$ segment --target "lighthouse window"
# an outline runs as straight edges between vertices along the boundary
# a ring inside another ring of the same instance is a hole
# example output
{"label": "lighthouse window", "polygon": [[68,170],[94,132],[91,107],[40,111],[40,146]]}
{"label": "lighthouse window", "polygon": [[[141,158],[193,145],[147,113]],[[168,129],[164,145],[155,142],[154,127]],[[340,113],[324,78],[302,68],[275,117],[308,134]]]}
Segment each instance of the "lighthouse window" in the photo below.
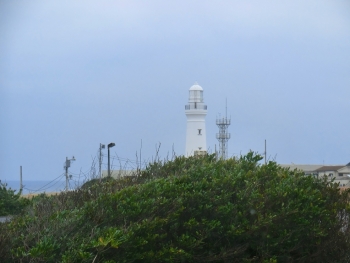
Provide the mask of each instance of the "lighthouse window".
{"label": "lighthouse window", "polygon": [[202,129],[198,129],[198,135],[202,135],[201,132]]}

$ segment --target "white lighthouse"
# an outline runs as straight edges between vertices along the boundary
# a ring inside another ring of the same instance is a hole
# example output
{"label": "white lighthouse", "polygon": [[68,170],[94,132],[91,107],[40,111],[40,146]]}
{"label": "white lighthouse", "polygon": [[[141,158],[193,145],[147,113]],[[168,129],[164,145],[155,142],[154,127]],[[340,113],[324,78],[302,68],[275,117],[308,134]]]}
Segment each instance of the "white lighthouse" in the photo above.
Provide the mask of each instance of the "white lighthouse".
{"label": "white lighthouse", "polygon": [[205,154],[207,150],[206,143],[206,138],[205,117],[207,113],[207,105],[204,104],[203,95],[203,88],[196,82],[189,90],[189,101],[187,105],[185,105],[185,112],[187,119],[186,147],[185,155],[188,156],[197,155],[201,155]]}

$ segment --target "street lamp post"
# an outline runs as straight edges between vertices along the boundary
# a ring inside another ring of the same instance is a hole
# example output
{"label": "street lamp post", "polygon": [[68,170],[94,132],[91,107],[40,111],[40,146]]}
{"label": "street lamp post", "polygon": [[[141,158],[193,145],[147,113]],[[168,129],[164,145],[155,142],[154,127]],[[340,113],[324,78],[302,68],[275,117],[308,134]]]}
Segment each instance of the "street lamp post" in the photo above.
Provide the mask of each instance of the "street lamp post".
{"label": "street lamp post", "polygon": [[108,147],[108,177],[110,177],[111,176],[110,171],[110,148],[115,146],[115,143],[109,143],[107,149]]}
{"label": "street lamp post", "polygon": [[105,149],[105,145],[100,143],[99,154],[99,178],[101,182],[102,176],[101,170],[102,162],[102,149]]}
{"label": "street lamp post", "polygon": [[75,161],[75,157],[73,155],[72,159],[68,159],[68,157],[66,157],[66,160],[64,168],[65,168],[66,184],[65,190],[67,193],[68,189],[68,168],[70,167],[70,163],[71,161]]}

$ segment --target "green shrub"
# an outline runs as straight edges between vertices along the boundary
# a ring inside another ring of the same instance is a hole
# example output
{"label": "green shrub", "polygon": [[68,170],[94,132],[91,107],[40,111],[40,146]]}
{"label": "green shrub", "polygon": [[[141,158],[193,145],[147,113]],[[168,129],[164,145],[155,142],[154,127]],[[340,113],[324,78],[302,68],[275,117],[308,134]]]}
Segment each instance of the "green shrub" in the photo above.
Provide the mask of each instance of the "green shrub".
{"label": "green shrub", "polygon": [[84,189],[88,189],[93,187],[96,186],[98,187],[102,183],[110,182],[116,180],[112,177],[105,177],[101,179],[92,179],[88,181],[87,181],[79,188]]}
{"label": "green shrub", "polygon": [[21,192],[15,193],[17,191],[7,187],[7,184],[0,181],[0,216],[4,216],[17,214],[21,212],[21,210],[28,204],[27,200],[21,198]]}
{"label": "green shrub", "polygon": [[233,159],[216,161],[213,155],[197,158],[179,157],[172,161],[163,163],[153,162],[138,176],[100,183],[94,183],[89,187],[76,191],[45,198],[32,203],[25,214],[16,218],[6,226],[8,248],[0,257],[9,262],[341,262],[349,248],[349,191],[340,192],[336,184],[304,175],[299,171],[292,171],[282,168],[273,162],[263,165],[259,164],[260,156],[250,153],[237,159]]}

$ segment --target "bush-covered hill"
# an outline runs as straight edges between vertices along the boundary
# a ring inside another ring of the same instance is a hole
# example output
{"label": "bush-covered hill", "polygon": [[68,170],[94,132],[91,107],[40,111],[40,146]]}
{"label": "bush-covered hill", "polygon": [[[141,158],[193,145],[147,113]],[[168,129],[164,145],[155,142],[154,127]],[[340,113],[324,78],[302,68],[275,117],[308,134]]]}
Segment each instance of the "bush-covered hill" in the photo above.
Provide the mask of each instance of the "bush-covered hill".
{"label": "bush-covered hill", "polygon": [[63,193],[57,196],[48,197],[44,195],[34,198],[23,214],[7,224],[0,224],[0,256],[4,262],[268,262],[343,262],[349,249],[349,192],[345,191],[341,193],[335,184],[305,176],[301,172],[285,170],[273,162],[263,165],[257,164],[261,157],[250,153],[237,159],[230,159],[226,161],[216,161],[214,156],[195,158],[178,157],[174,161],[150,164],[142,174],[134,177],[91,184],[75,192]]}

